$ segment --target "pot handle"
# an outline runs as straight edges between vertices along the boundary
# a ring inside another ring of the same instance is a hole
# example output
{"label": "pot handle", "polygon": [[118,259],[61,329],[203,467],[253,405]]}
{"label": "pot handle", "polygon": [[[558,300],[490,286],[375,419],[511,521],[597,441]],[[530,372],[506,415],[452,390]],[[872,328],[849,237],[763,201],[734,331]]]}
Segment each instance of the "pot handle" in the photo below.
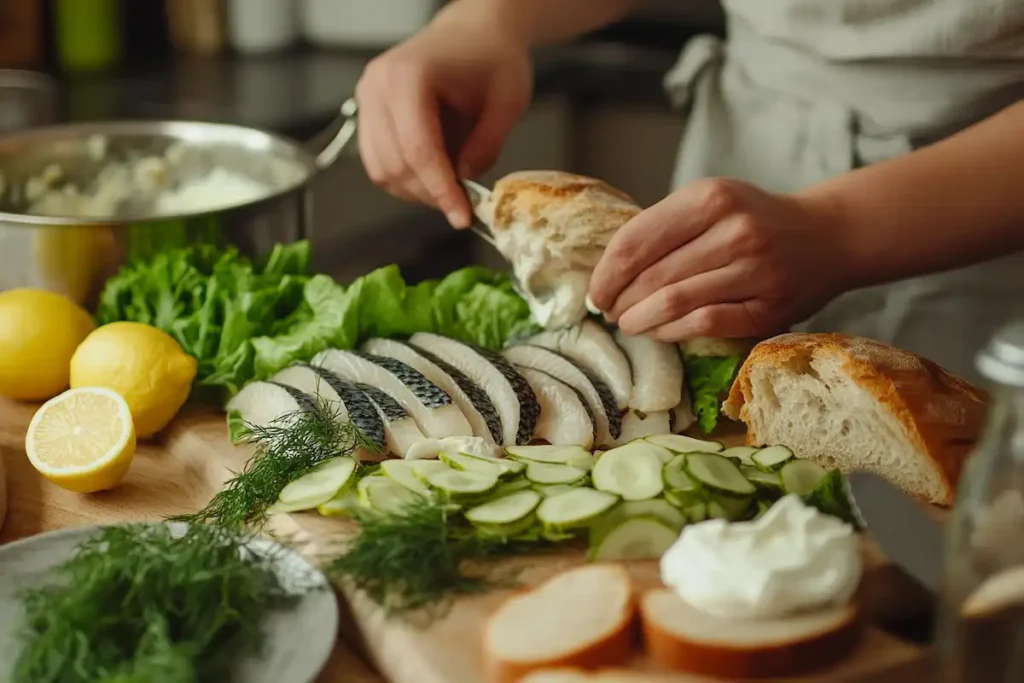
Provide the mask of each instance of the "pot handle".
{"label": "pot handle", "polygon": [[323,171],[334,163],[355,135],[357,127],[357,117],[358,107],[355,98],[349,98],[342,104],[338,118],[341,122],[339,130],[326,146],[315,156],[315,163],[318,170]]}

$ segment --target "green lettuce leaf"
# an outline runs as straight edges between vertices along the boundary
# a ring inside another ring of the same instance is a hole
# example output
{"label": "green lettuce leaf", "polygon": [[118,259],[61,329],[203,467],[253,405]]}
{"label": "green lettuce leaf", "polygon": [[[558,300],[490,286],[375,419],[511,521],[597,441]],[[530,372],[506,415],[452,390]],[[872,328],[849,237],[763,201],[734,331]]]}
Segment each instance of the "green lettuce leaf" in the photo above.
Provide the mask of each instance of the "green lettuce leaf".
{"label": "green lettuce leaf", "polygon": [[741,356],[714,357],[704,356],[684,356],[685,376],[693,406],[693,410],[703,433],[710,433],[715,429],[720,413],[720,396],[729,390],[737,370],[742,360]]}

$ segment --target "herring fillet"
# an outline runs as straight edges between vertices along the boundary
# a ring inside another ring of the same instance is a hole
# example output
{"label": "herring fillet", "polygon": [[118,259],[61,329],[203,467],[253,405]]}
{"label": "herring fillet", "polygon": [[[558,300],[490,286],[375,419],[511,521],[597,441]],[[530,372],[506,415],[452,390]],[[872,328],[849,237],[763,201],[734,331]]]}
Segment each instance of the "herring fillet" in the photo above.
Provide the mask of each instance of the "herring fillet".
{"label": "herring fillet", "polygon": [[498,353],[456,340],[431,333],[417,333],[410,338],[409,343],[419,349],[424,349],[454,367],[487,392],[500,417],[502,425],[502,445],[523,445],[532,440],[540,410],[536,395],[525,378],[512,365]]}
{"label": "herring fillet", "polygon": [[612,390],[618,409],[625,410],[629,405],[633,390],[633,374],[628,358],[605,327],[596,321],[588,319],[576,326],[562,330],[543,332],[528,339],[525,343],[558,351],[598,377]]}
{"label": "herring fillet", "polygon": [[547,373],[522,366],[517,366],[517,370],[527,379],[537,396],[540,407],[540,414],[533,438],[544,440],[553,445],[577,445],[589,450],[593,448],[597,428],[594,416],[581,393],[576,389]]}
{"label": "herring fillet", "polygon": [[512,363],[547,373],[579,391],[586,401],[595,419],[597,431],[594,445],[601,446],[611,446],[621,435],[622,415],[610,390],[600,379],[578,364],[558,352],[547,348],[524,344],[507,348],[503,352],[504,357]]}
{"label": "herring fillet", "polygon": [[285,418],[296,419],[303,412],[311,412],[316,408],[315,399],[304,392],[293,387],[273,381],[256,381],[245,385],[226,405],[226,410],[237,412],[246,424],[260,428],[265,428],[277,423],[281,423]]}
{"label": "herring fillet", "polygon": [[683,378],[683,365],[678,345],[658,341],[648,336],[628,336],[616,328],[614,335],[614,340],[624,352],[631,367],[633,388],[628,407],[646,413],[670,410],[680,404]]}
{"label": "herring fillet", "polygon": [[369,339],[362,347],[362,350],[373,355],[392,358],[408,365],[421,373],[447,393],[461,410],[471,425],[474,435],[484,439],[489,443],[502,443],[502,423],[495,406],[485,391],[458,369],[427,351],[406,342],[381,338]]}
{"label": "herring fillet", "polygon": [[358,382],[355,386],[365,394],[377,409],[384,424],[386,436],[391,453],[404,459],[410,448],[427,439],[415,421],[397,401],[385,392],[373,386]]}
{"label": "herring fillet", "polygon": [[344,379],[377,387],[395,399],[413,418],[426,436],[436,438],[452,436],[470,436],[472,432],[469,422],[447,394],[420,373],[407,365],[393,359],[379,357],[355,351],[332,349],[321,352],[314,357],[312,364],[323,367]]}

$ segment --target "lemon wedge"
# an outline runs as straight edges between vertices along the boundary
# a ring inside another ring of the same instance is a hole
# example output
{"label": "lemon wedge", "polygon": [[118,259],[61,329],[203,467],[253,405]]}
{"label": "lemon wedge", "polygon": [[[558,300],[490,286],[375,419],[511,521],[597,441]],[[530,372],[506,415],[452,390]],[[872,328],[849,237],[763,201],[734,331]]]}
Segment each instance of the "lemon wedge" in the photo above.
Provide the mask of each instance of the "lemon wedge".
{"label": "lemon wedge", "polygon": [[136,440],[132,417],[128,404],[119,394],[110,389],[98,387],[83,387],[69,390],[43,404],[33,417],[26,435],[26,453],[31,463],[43,477],[63,488],[80,493],[89,493],[113,488],[124,478],[130,466],[135,452]]}

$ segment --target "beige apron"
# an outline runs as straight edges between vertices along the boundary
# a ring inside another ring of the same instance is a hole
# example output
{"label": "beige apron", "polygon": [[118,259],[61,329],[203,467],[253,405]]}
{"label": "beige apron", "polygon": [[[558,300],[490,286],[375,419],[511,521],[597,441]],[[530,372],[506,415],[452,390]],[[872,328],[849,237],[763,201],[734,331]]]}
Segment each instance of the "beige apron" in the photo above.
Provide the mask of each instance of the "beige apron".
{"label": "beige apron", "polygon": [[[728,43],[708,35],[691,40],[665,82],[674,103],[689,113],[673,184],[674,188],[706,176],[735,176],[776,192],[791,192],[852,169],[900,155],[944,137],[990,115],[1024,97],[1024,0],[724,0],[728,21]],[[844,294],[798,328],[813,331],[838,331],[870,337],[915,351],[964,376],[974,378],[973,356],[1000,322],[1024,311],[1024,253],[980,265]]]}

